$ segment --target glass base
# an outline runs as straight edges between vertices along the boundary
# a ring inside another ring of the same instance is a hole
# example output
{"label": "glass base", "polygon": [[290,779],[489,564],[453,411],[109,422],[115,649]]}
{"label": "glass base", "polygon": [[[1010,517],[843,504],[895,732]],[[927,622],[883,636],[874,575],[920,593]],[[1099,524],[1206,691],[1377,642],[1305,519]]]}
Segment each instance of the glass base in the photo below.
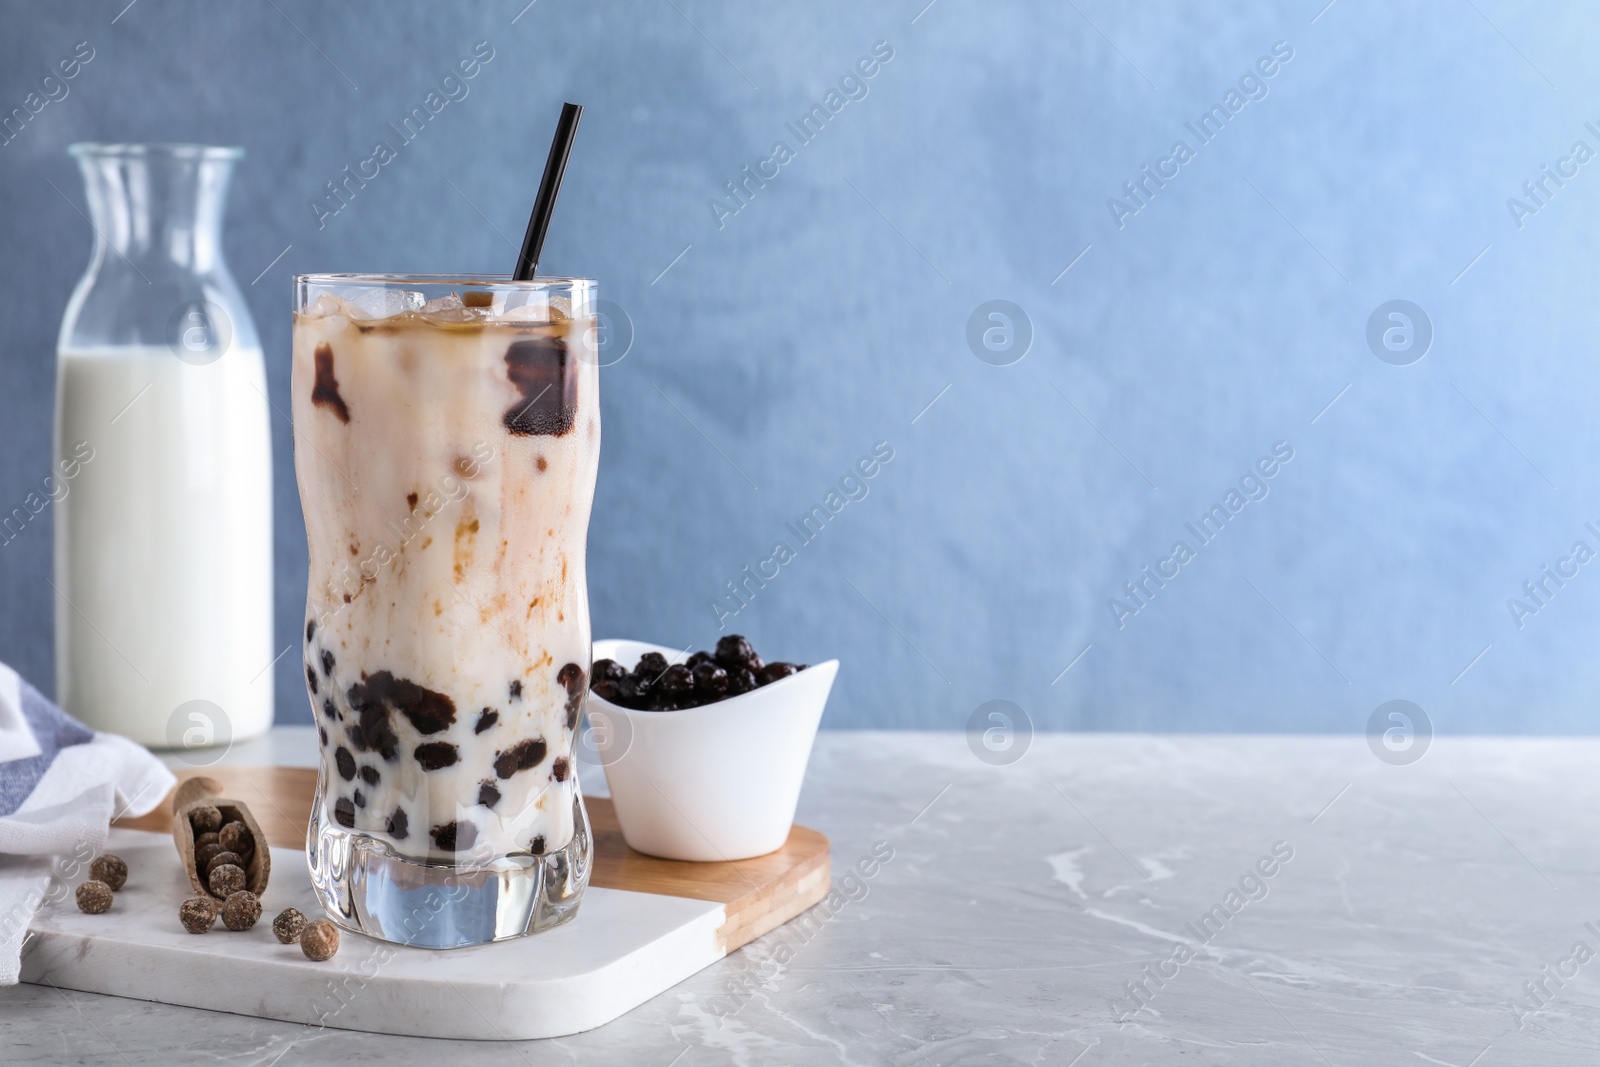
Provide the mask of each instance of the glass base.
{"label": "glass base", "polygon": [[370,937],[414,947],[448,949],[516,938],[554,928],[574,918],[589,878],[592,859],[592,835],[580,792],[574,791],[573,838],[564,849],[541,856],[505,857],[479,867],[428,863],[395,855],[386,843],[325,820],[320,788],[308,833],[308,855],[313,887],[327,916],[338,925]]}

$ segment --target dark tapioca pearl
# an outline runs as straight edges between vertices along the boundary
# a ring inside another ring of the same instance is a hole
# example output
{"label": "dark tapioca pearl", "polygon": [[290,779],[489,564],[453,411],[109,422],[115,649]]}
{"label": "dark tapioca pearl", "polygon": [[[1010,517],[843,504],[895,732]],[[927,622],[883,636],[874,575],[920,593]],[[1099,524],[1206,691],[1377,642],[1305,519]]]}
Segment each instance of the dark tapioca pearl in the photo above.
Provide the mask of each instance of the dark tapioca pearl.
{"label": "dark tapioca pearl", "polygon": [[397,840],[404,840],[408,835],[408,816],[402,808],[397,807],[386,823],[386,833]]}
{"label": "dark tapioca pearl", "polygon": [[640,657],[634,673],[650,679],[652,683],[667,671],[669,665],[664,655],[657,652],[647,652]]}
{"label": "dark tapioca pearl", "polygon": [[604,658],[593,662],[591,676],[593,682],[607,681],[616,682],[627,676],[627,669],[612,659]]}
{"label": "dark tapioca pearl", "polygon": [[585,672],[577,663],[567,663],[559,670],[557,679],[558,684],[562,685],[570,695],[581,691],[585,682]]}
{"label": "dark tapioca pearl", "polygon": [[748,668],[752,673],[762,667],[762,661],[746,638],[741,635],[731,634],[722,637],[718,640],[714,658],[719,665],[730,671],[740,667]]}
{"label": "dark tapioca pearl", "polygon": [[693,692],[695,686],[692,672],[687,666],[680,664],[667,668],[660,681],[659,689],[666,698],[675,702],[685,699]]}
{"label": "dark tapioca pearl", "polygon": [[480,783],[478,803],[486,808],[493,809],[501,799],[501,793],[493,781],[485,780]]}
{"label": "dark tapioca pearl", "polygon": [[615,684],[615,695],[605,697],[621,706],[631,708],[638,708],[643,706],[638,685],[636,679],[630,675]]}
{"label": "dark tapioca pearl", "polygon": [[414,752],[414,758],[424,771],[431,771],[454,765],[458,760],[458,751],[456,745],[446,742],[430,742],[418,746]]}
{"label": "dark tapioca pearl", "polygon": [[530,851],[535,855],[544,855],[546,848],[545,839],[543,835],[538,835],[531,840],[530,847]]}
{"label": "dark tapioca pearl", "polygon": [[572,431],[577,408],[577,372],[564,337],[535,337],[513,343],[506,349],[505,362],[508,380],[522,395],[502,416],[503,425],[513,434],[524,436],[537,435],[562,436]]}
{"label": "dark tapioca pearl", "polygon": [[316,619],[309,619],[306,624],[305,637],[307,644],[312,641],[317,626]]}
{"label": "dark tapioca pearl", "polygon": [[317,695],[319,690],[319,682],[315,670],[312,666],[306,665],[306,675],[308,687],[312,695]]}
{"label": "dark tapioca pearl", "polygon": [[552,776],[556,781],[561,782],[566,780],[569,774],[570,768],[569,760],[565,757],[561,757],[554,760],[552,766]]}
{"label": "dark tapioca pearl", "polygon": [[376,717],[362,723],[362,731],[369,745],[386,761],[397,762],[399,754],[399,738],[388,719]]}
{"label": "dark tapioca pearl", "polygon": [[[685,663],[692,671],[697,669],[703,663],[715,663],[714,657],[708,652],[701,650],[693,653]],[[595,671],[598,676],[598,664]]]}
{"label": "dark tapioca pearl", "polygon": [[381,779],[380,773],[376,767],[368,766],[362,766],[359,772],[363,781],[370,785],[378,785]]}
{"label": "dark tapioca pearl", "polygon": [[458,851],[471,848],[476,839],[477,831],[475,824],[466,820],[458,820],[435,826],[430,830],[430,834],[437,848],[442,851]]}
{"label": "dark tapioca pearl", "polygon": [[496,775],[501,779],[506,779],[520,771],[533,768],[542,762],[547,752],[547,746],[545,740],[536,738],[521,741],[506,750],[497,753],[494,763]]}
{"label": "dark tapioca pearl", "polygon": [[335,751],[335,760],[338,771],[342,778],[348,781],[354,779],[356,772],[356,764],[353,756],[349,750],[341,746]]}
{"label": "dark tapioca pearl", "polygon": [[618,703],[618,683],[607,680],[593,682],[591,689],[592,693],[612,703]]}
{"label": "dark tapioca pearl", "polygon": [[755,675],[749,668],[739,667],[728,671],[728,679],[727,696],[735,696],[745,693],[757,688]]}
{"label": "dark tapioca pearl", "polygon": [[353,799],[356,806],[362,808],[366,807],[366,799],[361,790],[357,789],[353,793]]}
{"label": "dark tapioca pearl", "polygon": [[324,673],[331,676],[335,665],[335,657],[331,651],[325,649],[320,653],[320,658]]}
{"label": "dark tapioca pearl", "polygon": [[509,682],[509,698],[513,700],[521,699],[522,691],[522,683],[520,679]]}
{"label": "dark tapioca pearl", "polygon": [[351,799],[340,797],[335,802],[333,810],[335,821],[347,828],[354,828],[355,807]]}
{"label": "dark tapioca pearl", "polygon": [[792,663],[778,661],[766,664],[756,673],[757,685],[764,686],[799,672],[798,668]]}
{"label": "dark tapioca pearl", "polygon": [[348,424],[350,420],[349,410],[339,391],[339,384],[335,376],[333,351],[330,344],[322,343],[317,345],[314,351],[315,378],[311,398],[313,405],[328,408],[341,422]]}
{"label": "dark tapioca pearl", "polygon": [[408,509],[413,511],[416,509],[419,499],[418,493],[411,492],[406,495]]}
{"label": "dark tapioca pearl", "polygon": [[708,659],[694,667],[692,672],[696,694],[703,703],[713,702],[721,699],[727,692],[729,679],[726,671]]}
{"label": "dark tapioca pearl", "polygon": [[357,752],[365,752],[369,749],[365,736],[359,724],[346,726],[346,737],[352,749]]}
{"label": "dark tapioca pearl", "polygon": [[419,733],[429,735],[444,731],[456,720],[455,703],[446,695],[427,689],[408,680],[395,677],[390,671],[379,671],[350,688],[347,695],[349,704],[360,716],[361,727],[369,744],[387,760],[394,761],[398,756],[398,738],[391,720],[393,713],[397,711],[405,716]]}
{"label": "dark tapioca pearl", "polygon": [[481,712],[474,729],[474,734],[481,734],[490,728],[498,721],[499,715],[497,710],[485,707]]}
{"label": "dark tapioca pearl", "polygon": [[322,707],[323,714],[330,720],[337,721],[338,717],[337,709],[331,697],[324,699]]}
{"label": "dark tapioca pearl", "polygon": [[319,735],[322,746],[326,747],[329,742],[329,736],[325,727],[319,725],[318,727]]}

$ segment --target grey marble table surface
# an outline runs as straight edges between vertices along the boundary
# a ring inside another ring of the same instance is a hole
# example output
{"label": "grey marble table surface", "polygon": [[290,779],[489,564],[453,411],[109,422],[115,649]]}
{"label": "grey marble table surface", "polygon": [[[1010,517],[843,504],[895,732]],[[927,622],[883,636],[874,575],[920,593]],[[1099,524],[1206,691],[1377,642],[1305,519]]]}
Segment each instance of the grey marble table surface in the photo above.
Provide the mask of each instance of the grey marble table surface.
{"label": "grey marble table surface", "polygon": [[[9,1064],[323,1064],[490,1063],[769,1064],[1401,1064],[1596,1064],[1600,1049],[1600,866],[1595,849],[1600,739],[1436,738],[1420,762],[1398,767],[1377,759],[1364,737],[1036,735],[1020,761],[995,767],[977,758],[962,733],[823,733],[811,763],[799,819],[832,837],[835,885],[846,899],[809,939],[780,929],[598,1030],[564,1039],[522,1043],[431,1041],[321,1029],[33,986],[0,989],[0,1059]],[[308,729],[283,729],[229,754],[229,761],[308,763],[313,743]],[[865,877],[852,869],[882,841],[894,854]]]}

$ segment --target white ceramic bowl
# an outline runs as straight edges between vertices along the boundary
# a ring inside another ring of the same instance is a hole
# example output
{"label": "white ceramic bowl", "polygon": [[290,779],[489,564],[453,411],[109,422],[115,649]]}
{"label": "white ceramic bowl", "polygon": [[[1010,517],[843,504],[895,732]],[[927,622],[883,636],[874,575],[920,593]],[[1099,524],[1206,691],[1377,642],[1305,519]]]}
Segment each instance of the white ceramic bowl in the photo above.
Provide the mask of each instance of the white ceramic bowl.
{"label": "white ceramic bowl", "polygon": [[[624,839],[635,850],[662,858],[697,861],[726,861],[762,855],[783,846],[789,833],[813,742],[839,663],[832,659],[745,694],[702,707],[671,711],[637,711],[620,707],[590,693],[588,714]],[[679,650],[635,641],[605,640],[593,643],[594,659],[611,658],[631,670],[643,653],[657,651],[673,664],[688,658]]]}

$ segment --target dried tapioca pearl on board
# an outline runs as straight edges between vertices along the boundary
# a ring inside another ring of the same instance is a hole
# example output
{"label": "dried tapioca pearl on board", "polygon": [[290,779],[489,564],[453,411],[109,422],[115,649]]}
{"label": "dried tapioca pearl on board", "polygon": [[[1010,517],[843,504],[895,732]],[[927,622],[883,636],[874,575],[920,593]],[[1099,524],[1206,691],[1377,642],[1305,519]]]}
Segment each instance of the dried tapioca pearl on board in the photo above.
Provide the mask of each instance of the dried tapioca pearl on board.
{"label": "dried tapioca pearl on board", "polygon": [[250,892],[241,890],[228,895],[221,908],[221,916],[226,927],[230,930],[238,932],[252,928],[261,916],[262,906],[259,898]]}
{"label": "dried tapioca pearl on board", "polygon": [[340,939],[339,931],[329,920],[319,919],[308,924],[301,933],[299,940],[303,953],[308,959],[321,962],[329,959],[338,951]]}
{"label": "dried tapioca pearl on board", "polygon": [[180,921],[186,930],[192,934],[203,934],[210,930],[214,924],[218,914],[215,901],[208,897],[197,896],[186,899],[180,906],[179,913]]}
{"label": "dried tapioca pearl on board", "polygon": [[93,879],[86,881],[77,888],[75,896],[77,905],[81,911],[90,914],[100,914],[106,912],[111,906],[114,895],[112,890],[106,883]]}
{"label": "dried tapioca pearl on board", "polygon": [[297,909],[291,907],[284,910],[273,921],[272,930],[275,937],[281,944],[291,944],[297,942],[308,924],[306,917]]}
{"label": "dried tapioca pearl on board", "polygon": [[126,882],[128,874],[128,867],[125,861],[119,857],[111,854],[105,854],[96,858],[91,864],[90,873],[92,879],[105,883],[114,891],[120,890]]}

